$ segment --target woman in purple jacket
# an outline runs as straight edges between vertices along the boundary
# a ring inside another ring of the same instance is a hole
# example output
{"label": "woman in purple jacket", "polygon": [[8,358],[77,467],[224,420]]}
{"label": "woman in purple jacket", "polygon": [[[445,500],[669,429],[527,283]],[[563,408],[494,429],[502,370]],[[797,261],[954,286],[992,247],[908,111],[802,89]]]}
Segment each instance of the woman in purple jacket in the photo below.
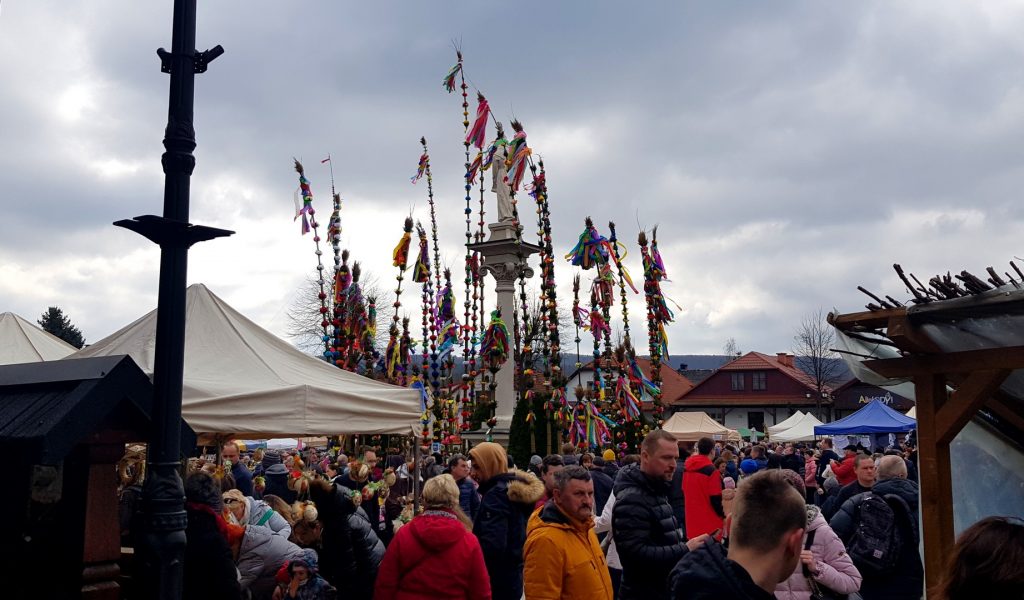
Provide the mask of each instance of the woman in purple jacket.
{"label": "woman in purple jacket", "polygon": [[[830,527],[818,508],[813,505],[807,505],[807,523],[804,551],[794,573],[785,581],[776,586],[775,595],[778,600],[809,600],[811,596],[812,586],[824,587],[840,595],[852,594],[860,589],[862,577],[849,556],[843,543]],[[798,474],[784,469],[788,481],[806,498],[803,478]]]}

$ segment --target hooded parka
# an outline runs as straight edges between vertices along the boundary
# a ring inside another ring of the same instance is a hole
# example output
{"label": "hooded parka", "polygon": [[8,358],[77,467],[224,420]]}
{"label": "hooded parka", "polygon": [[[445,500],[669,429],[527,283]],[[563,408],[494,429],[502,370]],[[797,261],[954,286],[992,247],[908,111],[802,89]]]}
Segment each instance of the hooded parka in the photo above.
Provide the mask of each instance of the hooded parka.
{"label": "hooded parka", "polygon": [[525,564],[524,576],[526,597],[532,600],[565,600],[569,599],[608,600],[613,599],[613,590],[605,557],[593,529],[593,517],[582,522],[575,520],[564,514],[551,499],[531,519],[524,550]]}
{"label": "hooded parka", "polygon": [[375,600],[487,600],[491,598],[490,584],[480,545],[476,538],[452,512],[440,510],[427,510],[397,531],[381,563],[376,582]]}

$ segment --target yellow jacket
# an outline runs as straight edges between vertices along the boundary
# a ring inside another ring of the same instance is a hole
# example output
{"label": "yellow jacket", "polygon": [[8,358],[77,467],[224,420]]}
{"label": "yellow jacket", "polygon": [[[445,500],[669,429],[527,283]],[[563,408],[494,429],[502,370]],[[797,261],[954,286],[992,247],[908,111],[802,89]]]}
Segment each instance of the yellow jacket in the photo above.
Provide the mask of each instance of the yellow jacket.
{"label": "yellow jacket", "polygon": [[613,594],[611,581],[604,554],[593,530],[592,518],[582,523],[571,519],[559,510],[553,501],[549,501],[543,507],[536,510],[529,520],[527,538],[524,548],[525,565],[524,570],[525,596],[527,600],[569,599],[590,600],[612,600]]}

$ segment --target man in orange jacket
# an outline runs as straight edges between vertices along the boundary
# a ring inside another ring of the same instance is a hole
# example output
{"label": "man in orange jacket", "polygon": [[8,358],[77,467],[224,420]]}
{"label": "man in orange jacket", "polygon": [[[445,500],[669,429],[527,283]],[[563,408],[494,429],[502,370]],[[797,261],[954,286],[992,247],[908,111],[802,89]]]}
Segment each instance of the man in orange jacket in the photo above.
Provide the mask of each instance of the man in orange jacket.
{"label": "man in orange jacket", "polygon": [[613,589],[604,554],[593,530],[594,491],[590,473],[580,465],[568,465],[555,474],[555,485],[552,498],[531,517],[524,552],[525,561],[524,578],[525,596],[531,600],[560,600],[564,599],[613,600]]}

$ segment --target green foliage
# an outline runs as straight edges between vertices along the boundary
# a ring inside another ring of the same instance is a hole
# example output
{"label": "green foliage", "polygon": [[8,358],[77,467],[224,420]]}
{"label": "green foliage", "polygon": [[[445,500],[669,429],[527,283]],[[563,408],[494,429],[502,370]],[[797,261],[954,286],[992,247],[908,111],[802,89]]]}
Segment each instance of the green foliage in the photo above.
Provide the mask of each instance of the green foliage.
{"label": "green foliage", "polygon": [[85,340],[80,330],[72,324],[69,318],[64,315],[61,308],[50,306],[37,322],[41,328],[77,348],[81,348],[85,345]]}
{"label": "green foliage", "polygon": [[470,431],[474,431],[479,429],[484,426],[485,422],[493,416],[495,407],[489,400],[484,401],[478,398],[470,417]]}
{"label": "green foliage", "polygon": [[[535,394],[532,403],[521,399],[516,405],[510,429],[509,442],[509,452],[515,459],[518,465],[525,467],[531,455],[536,454],[543,456],[549,453],[557,453],[560,447],[559,432],[557,426],[552,423],[552,428],[550,444],[547,443],[548,421],[543,407],[550,394],[539,392]],[[532,425],[526,422],[526,417],[532,407],[536,419]]]}

